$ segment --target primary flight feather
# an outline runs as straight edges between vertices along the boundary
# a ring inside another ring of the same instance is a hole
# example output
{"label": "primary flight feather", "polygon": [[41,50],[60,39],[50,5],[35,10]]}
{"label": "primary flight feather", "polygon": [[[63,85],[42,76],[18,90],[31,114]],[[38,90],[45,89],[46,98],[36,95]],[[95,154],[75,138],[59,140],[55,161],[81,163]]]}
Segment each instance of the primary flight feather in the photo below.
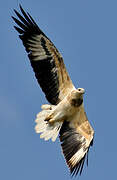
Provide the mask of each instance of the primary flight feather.
{"label": "primary flight feather", "polygon": [[89,149],[93,142],[94,133],[93,129],[88,121],[84,108],[83,101],[83,95],[86,91],[82,88],[76,89],[73,84],[67,72],[61,55],[58,51],[54,45],[50,40],[41,30],[30,15],[29,13],[26,13],[20,5],[21,15],[15,10],[14,10],[18,18],[12,17],[15,22],[18,26],[14,26],[17,31],[18,31],[20,39],[21,39],[26,50],[32,67],[34,71],[35,75],[40,86],[50,104],[46,104],[42,105],[42,111],[38,113],[35,121],[36,123],[35,129],[36,133],[41,133],[40,138],[44,138],[46,140],[50,140],[55,141],[59,133],[61,144],[62,150],[69,168],[72,175],[77,175],[79,171],[81,175],[86,155],[88,157],[88,153]]}

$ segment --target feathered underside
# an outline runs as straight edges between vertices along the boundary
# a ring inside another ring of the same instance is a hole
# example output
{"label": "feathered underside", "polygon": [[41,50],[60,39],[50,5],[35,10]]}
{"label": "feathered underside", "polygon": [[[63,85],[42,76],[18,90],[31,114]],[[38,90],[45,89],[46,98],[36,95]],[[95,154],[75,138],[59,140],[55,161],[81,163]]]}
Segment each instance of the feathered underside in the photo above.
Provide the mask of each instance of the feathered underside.
{"label": "feathered underside", "polygon": [[16,10],[14,10],[19,20],[14,17],[12,17],[15,22],[18,26],[14,26],[17,31],[18,31],[20,39],[21,39],[26,50],[28,54],[28,56],[30,60],[31,65],[35,73],[37,80],[46,96],[47,100],[52,104],[55,105],[59,103],[74,87],[70,78],[67,72],[61,55],[58,51],[54,45],[49,39],[41,30],[30,15],[29,13],[25,13],[25,12],[21,6],[20,5],[20,9],[22,14],[21,16]]}

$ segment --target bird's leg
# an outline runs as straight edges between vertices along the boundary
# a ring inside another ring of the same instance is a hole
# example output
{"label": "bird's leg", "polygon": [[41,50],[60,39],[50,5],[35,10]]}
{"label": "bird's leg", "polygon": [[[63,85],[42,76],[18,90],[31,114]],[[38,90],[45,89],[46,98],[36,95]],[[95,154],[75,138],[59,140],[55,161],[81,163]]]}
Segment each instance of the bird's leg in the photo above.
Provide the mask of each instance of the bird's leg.
{"label": "bird's leg", "polygon": [[52,123],[61,121],[65,120],[65,119],[64,115],[60,112],[58,112],[55,116],[54,113],[50,114],[45,120],[46,121],[49,123]]}
{"label": "bird's leg", "polygon": [[50,119],[48,122],[51,124],[55,122],[55,119]]}

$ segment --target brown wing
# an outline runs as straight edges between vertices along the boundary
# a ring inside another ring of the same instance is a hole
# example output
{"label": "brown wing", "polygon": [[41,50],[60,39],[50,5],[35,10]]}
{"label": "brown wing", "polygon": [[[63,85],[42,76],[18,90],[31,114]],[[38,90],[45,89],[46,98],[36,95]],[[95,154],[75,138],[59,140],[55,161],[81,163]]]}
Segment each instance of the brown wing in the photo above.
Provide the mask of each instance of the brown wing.
{"label": "brown wing", "polygon": [[67,95],[69,91],[71,91],[74,87],[71,80],[70,79],[65,67],[62,56],[60,54],[56,48],[53,44],[48,38],[40,29],[32,18],[29,14],[30,13],[25,13],[21,6],[20,5],[20,9],[23,15],[22,17],[16,10],[14,10],[19,19],[19,20],[14,17],[12,17],[16,23],[19,27],[14,26],[20,35],[19,36],[23,43],[28,54],[29,59],[35,73],[37,80],[46,96],[47,100],[52,104],[54,104],[54,105],[58,103]]}
{"label": "brown wing", "polygon": [[81,121],[77,123],[75,122],[69,122],[65,121],[61,129],[60,134],[60,139],[63,152],[64,155],[69,168],[72,175],[77,175],[79,171],[80,175],[81,175],[84,163],[86,157],[87,155],[87,166],[88,164],[88,152],[90,147],[93,143],[93,138],[94,132],[87,119],[86,115],[82,110],[82,112],[80,115],[80,119],[82,119]]}

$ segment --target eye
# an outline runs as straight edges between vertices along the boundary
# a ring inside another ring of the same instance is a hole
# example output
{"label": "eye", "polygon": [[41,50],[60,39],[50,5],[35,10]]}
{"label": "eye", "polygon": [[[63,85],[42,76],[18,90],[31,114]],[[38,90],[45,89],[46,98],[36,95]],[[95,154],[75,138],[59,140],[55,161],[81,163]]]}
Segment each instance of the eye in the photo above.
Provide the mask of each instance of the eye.
{"label": "eye", "polygon": [[80,93],[82,89],[80,88],[78,88],[78,90]]}
{"label": "eye", "polygon": [[84,94],[85,92],[86,91],[82,88],[78,88],[78,92]]}

